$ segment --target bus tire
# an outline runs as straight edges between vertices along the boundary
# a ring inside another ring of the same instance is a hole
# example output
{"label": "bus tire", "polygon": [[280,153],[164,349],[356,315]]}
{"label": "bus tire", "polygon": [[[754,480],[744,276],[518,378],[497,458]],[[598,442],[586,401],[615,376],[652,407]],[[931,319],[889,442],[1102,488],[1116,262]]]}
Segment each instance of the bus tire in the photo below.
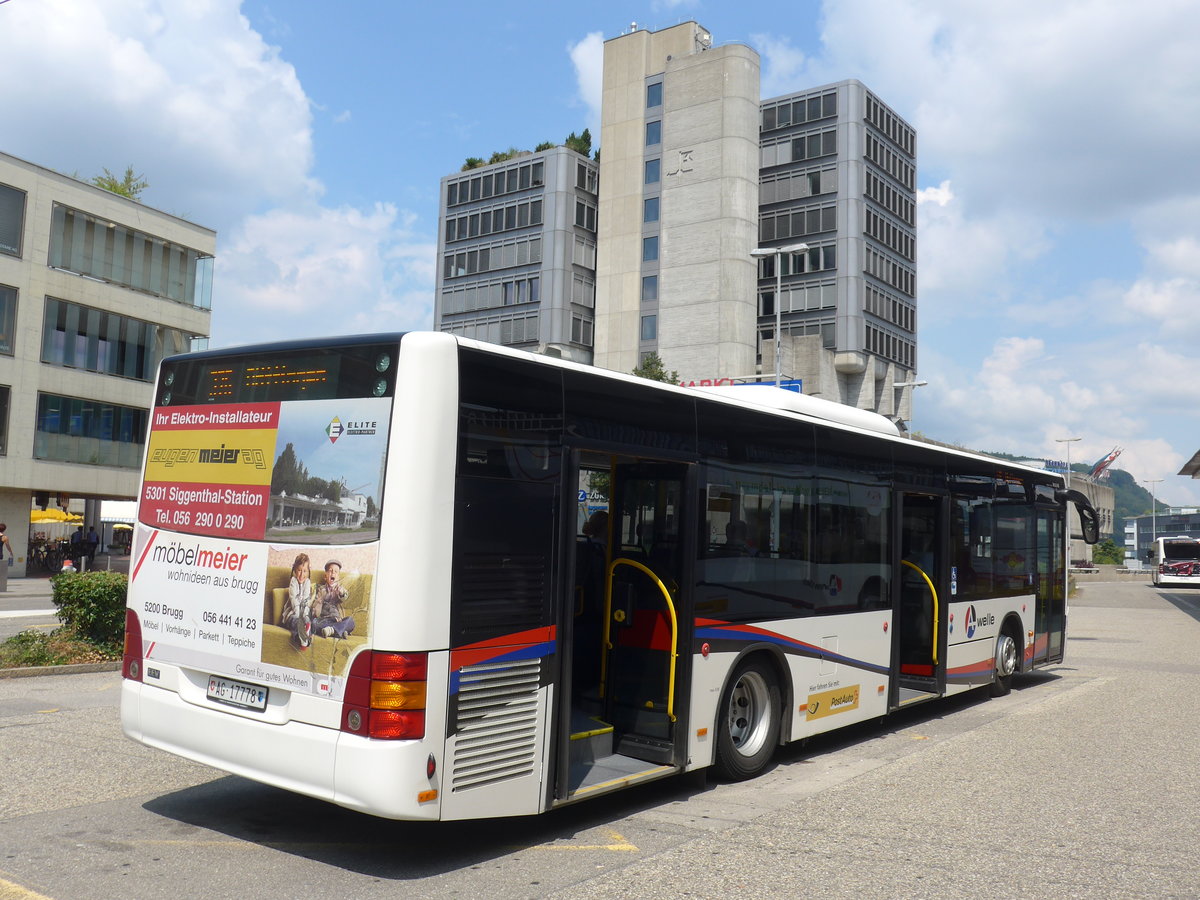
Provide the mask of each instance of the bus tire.
{"label": "bus tire", "polygon": [[780,705],[780,691],[774,671],[769,664],[760,659],[751,658],[741,663],[730,678],[723,693],[718,712],[715,766],[721,775],[730,780],[744,780],[759,774],[771,758],[779,738],[781,716]]}
{"label": "bus tire", "polygon": [[1011,690],[1013,673],[1017,670],[1018,656],[1018,650],[1016,642],[1008,631],[1002,631],[997,640],[994,677],[989,689],[990,697],[1000,697],[1008,695]]}

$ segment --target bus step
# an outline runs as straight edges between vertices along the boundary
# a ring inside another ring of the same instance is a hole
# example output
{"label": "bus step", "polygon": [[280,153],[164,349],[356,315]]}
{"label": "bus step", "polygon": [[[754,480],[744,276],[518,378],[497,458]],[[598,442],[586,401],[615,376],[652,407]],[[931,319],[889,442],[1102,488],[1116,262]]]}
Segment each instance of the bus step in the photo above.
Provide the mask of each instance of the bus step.
{"label": "bus step", "polygon": [[613,726],[595,717],[583,719],[573,716],[570,744],[570,764],[588,763],[613,755]]}
{"label": "bus step", "polygon": [[636,734],[626,734],[619,741],[617,751],[619,755],[662,764],[671,764],[674,759],[674,746],[672,741]]}

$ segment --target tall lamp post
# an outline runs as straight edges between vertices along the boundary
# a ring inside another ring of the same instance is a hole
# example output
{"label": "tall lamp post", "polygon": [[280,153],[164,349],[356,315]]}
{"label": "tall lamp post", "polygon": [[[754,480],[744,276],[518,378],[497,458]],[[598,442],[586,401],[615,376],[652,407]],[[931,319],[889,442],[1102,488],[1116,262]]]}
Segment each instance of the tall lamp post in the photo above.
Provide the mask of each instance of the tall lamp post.
{"label": "tall lamp post", "polygon": [[781,348],[782,268],[782,255],[809,251],[809,246],[805,242],[777,247],[756,248],[751,251],[751,256],[756,259],[771,257],[775,258],[776,287],[774,303],[775,322],[774,335],[774,348],[776,368],[775,379],[776,387],[781,386],[782,376]]}
{"label": "tall lamp post", "polygon": [[[1068,503],[1065,519],[1065,568],[1069,570],[1071,563],[1070,551],[1071,543],[1071,505]],[[1071,478],[1070,449],[1071,443],[1080,441],[1082,437],[1069,437],[1054,440],[1058,443],[1064,443],[1066,448],[1066,489],[1071,490]]]}
{"label": "tall lamp post", "polygon": [[1145,479],[1144,483],[1149,484],[1152,497],[1152,522],[1151,545],[1153,545],[1156,539],[1156,499],[1154,485],[1162,482],[1164,479]]}

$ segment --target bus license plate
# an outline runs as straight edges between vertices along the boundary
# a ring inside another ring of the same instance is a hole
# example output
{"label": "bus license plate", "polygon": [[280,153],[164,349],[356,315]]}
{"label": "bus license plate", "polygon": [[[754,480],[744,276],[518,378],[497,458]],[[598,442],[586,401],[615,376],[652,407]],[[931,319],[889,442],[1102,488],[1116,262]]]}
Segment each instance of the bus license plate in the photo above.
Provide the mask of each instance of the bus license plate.
{"label": "bus license plate", "polygon": [[266,688],[216,676],[210,676],[207,693],[209,699],[236,707],[261,711],[265,710],[268,692]]}

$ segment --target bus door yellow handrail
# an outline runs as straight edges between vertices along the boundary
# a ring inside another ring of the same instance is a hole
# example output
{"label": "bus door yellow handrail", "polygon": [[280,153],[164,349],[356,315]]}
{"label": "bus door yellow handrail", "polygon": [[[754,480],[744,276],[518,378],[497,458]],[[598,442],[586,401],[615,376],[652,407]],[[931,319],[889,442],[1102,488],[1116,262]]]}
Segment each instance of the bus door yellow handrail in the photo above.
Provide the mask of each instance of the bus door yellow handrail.
{"label": "bus door yellow handrail", "polygon": [[933,606],[932,660],[934,665],[938,665],[938,640],[939,606],[937,591],[928,575],[917,565],[907,560],[901,560],[902,564],[914,570],[921,576],[928,586],[932,596]]}
{"label": "bus door yellow handrail", "polygon": [[602,656],[601,686],[605,685],[608,651],[612,649],[611,634],[613,577],[617,568],[622,565],[627,565],[635,568],[647,575],[658,588],[666,603],[671,625],[671,659],[669,671],[667,714],[671,722],[676,722],[676,717],[673,711],[674,705],[676,670],[678,654],[678,623],[675,608],[668,588],[648,566],[629,558],[620,557],[612,560],[608,567],[605,590],[604,648],[606,652]]}

